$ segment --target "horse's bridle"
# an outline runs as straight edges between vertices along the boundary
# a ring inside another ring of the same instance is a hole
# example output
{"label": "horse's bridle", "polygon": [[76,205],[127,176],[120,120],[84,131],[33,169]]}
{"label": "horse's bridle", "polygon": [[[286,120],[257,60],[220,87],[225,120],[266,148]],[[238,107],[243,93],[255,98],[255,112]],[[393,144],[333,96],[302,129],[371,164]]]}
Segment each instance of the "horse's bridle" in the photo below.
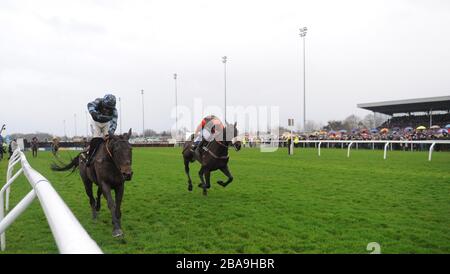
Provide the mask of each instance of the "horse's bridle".
{"label": "horse's bridle", "polygon": [[[232,141],[225,141],[226,144],[224,144],[220,141],[215,140],[217,141],[216,142],[220,145],[224,147],[228,147],[231,146],[227,143],[231,142],[231,144],[235,150],[236,151],[238,151],[238,147],[237,149],[236,144],[237,142],[232,143],[234,142]],[[222,132],[223,136],[224,139],[226,140],[225,132]],[[237,137],[233,137],[233,139],[235,138]]]}

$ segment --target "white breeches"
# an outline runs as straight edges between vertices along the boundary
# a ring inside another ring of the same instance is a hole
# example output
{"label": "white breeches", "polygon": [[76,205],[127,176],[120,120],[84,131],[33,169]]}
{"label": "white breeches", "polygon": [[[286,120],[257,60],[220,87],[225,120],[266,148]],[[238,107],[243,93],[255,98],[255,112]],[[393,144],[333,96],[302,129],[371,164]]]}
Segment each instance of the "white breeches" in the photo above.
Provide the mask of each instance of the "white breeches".
{"label": "white breeches", "polygon": [[91,120],[91,129],[93,137],[94,138],[104,138],[108,133],[110,125],[110,122],[102,123],[97,122],[92,119]]}

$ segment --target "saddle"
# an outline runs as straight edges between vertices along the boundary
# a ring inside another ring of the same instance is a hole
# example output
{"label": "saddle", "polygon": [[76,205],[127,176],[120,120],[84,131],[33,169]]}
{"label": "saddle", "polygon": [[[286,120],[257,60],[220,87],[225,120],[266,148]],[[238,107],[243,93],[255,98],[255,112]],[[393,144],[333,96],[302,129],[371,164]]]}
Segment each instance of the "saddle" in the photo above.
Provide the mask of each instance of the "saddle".
{"label": "saddle", "polygon": [[194,158],[198,158],[196,159],[201,160],[202,156],[204,151],[208,151],[208,147],[211,142],[203,141],[202,141],[197,148],[193,151],[194,155]]}

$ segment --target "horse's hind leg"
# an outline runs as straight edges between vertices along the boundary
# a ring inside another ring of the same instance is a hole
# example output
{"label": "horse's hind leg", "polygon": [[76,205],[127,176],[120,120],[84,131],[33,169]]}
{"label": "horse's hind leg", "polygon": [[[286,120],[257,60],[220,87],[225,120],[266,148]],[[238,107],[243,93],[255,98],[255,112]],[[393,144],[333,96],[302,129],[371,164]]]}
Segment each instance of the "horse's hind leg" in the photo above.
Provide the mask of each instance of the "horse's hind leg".
{"label": "horse's hind leg", "polygon": [[190,176],[190,172],[189,165],[190,161],[186,159],[184,161],[185,168],[185,172],[188,178],[188,191],[192,191],[193,190],[192,181]]}
{"label": "horse's hind leg", "polygon": [[86,193],[89,198],[92,211],[92,216],[94,220],[97,218],[97,213],[95,208],[96,204],[95,197],[94,199],[93,192],[93,182],[86,178],[82,178],[85,188]]}
{"label": "horse's hind leg", "polygon": [[226,182],[220,181],[216,182],[220,185],[224,187],[225,187],[233,181],[233,177],[230,172],[228,166],[228,165],[222,168],[219,169],[228,177],[228,180]]}

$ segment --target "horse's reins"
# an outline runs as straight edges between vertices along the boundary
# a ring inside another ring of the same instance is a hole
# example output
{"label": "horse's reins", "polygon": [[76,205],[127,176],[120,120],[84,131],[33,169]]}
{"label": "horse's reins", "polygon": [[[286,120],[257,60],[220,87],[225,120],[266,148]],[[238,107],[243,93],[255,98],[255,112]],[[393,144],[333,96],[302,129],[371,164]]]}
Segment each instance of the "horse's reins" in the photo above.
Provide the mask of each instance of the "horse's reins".
{"label": "horse's reins", "polygon": [[[109,155],[114,165],[118,170],[120,173],[120,168],[119,168],[114,160],[113,155],[109,148],[110,138],[107,138],[106,141],[105,146],[107,154]],[[129,141],[121,140],[116,141],[119,142],[127,142]]]}
{"label": "horse's reins", "polygon": [[109,144],[110,140],[109,137],[106,141],[106,146],[105,144],[106,150],[111,159],[113,160],[113,156],[109,148]]}
{"label": "horse's reins", "polygon": [[[224,156],[218,156],[213,152],[209,149],[209,146],[213,143],[211,142],[213,141],[209,142],[207,146],[203,148],[206,151],[210,154],[213,158],[218,159],[226,160],[229,159],[229,155],[228,154]],[[218,144],[223,147],[227,148],[228,146],[221,141],[218,141],[214,139],[216,142]],[[236,150],[236,147],[235,148]]]}
{"label": "horse's reins", "polygon": [[[226,160],[229,159],[229,155],[228,154],[224,156],[218,156],[209,149],[209,147],[212,142],[210,142],[207,146],[203,148],[206,151],[210,154],[213,158],[218,159]],[[219,145],[221,145],[225,147],[226,147],[225,145],[221,144]],[[219,143],[219,141],[216,141],[216,143]]]}

